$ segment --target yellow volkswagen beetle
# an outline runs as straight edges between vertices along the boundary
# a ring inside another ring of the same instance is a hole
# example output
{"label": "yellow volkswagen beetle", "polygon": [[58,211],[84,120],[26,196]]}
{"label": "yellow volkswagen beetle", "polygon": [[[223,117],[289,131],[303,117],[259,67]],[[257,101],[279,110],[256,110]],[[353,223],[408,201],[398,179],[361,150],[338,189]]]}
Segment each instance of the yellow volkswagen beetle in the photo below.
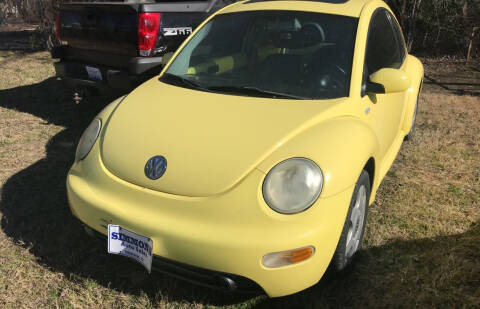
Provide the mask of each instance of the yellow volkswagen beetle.
{"label": "yellow volkswagen beetle", "polygon": [[188,280],[229,290],[262,290],[271,297],[292,294],[313,285],[319,281],[329,265],[338,271],[348,267],[361,247],[368,209],[382,180],[395,158],[403,141],[412,135],[423,72],[421,62],[407,53],[400,28],[390,9],[380,0],[272,1],[265,0],[249,0],[230,5],[207,19],[176,52],[160,74],[105,108],[93,121],[82,136],[67,181],[68,198],[73,214],[85,224],[88,232],[106,235],[108,252],[129,257],[144,265],[148,271],[154,268]]}

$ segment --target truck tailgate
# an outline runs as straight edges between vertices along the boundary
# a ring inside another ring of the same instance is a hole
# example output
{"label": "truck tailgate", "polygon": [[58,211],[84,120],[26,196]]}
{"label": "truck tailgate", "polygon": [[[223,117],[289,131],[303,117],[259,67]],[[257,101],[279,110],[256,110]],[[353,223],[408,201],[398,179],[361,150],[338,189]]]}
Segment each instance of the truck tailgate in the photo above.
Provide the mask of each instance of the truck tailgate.
{"label": "truck tailgate", "polygon": [[134,56],[138,55],[137,42],[138,5],[121,3],[115,4],[81,4],[69,4],[63,5],[60,13],[61,25],[61,39],[68,42],[68,45],[74,48],[85,49],[93,51],[100,51],[110,53]]}

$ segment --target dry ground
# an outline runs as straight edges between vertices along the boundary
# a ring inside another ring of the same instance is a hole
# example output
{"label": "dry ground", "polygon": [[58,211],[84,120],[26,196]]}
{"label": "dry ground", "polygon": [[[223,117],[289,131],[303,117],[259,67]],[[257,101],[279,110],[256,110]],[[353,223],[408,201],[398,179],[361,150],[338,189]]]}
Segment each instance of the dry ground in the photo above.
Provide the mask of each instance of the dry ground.
{"label": "dry ground", "polygon": [[[214,306],[238,308],[411,307],[480,307],[480,138],[480,97],[475,87],[480,79],[472,80],[473,88],[466,89],[468,95],[457,95],[456,89],[447,89],[428,83],[420,101],[416,135],[413,141],[404,143],[399,155],[380,188],[376,201],[370,209],[364,247],[353,272],[340,277],[329,275],[317,285],[297,295],[276,299],[268,299],[262,296],[228,295],[188,284],[157,274],[148,277],[141,267],[123,258],[106,254],[105,246],[85,235],[68,210],[65,192],[65,176],[73,158],[76,142],[79,136],[92,117],[107,103],[100,98],[92,98],[77,106],[73,105],[61,82],[52,77],[54,73],[48,53],[0,51],[0,307],[13,308],[61,307],[74,308],[92,307],[107,308],[118,307],[141,308],[200,308]],[[431,70],[432,63],[427,63],[427,76],[452,75]],[[470,67],[472,77],[479,67]]]}

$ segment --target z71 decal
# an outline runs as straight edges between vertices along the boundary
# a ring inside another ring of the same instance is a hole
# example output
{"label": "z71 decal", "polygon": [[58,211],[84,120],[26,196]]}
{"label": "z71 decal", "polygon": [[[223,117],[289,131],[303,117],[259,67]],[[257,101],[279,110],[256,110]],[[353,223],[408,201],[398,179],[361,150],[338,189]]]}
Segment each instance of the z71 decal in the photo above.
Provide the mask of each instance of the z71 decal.
{"label": "z71 decal", "polygon": [[177,28],[164,28],[164,36],[171,36],[184,35],[188,35],[192,33],[192,28],[190,27],[179,27]]}

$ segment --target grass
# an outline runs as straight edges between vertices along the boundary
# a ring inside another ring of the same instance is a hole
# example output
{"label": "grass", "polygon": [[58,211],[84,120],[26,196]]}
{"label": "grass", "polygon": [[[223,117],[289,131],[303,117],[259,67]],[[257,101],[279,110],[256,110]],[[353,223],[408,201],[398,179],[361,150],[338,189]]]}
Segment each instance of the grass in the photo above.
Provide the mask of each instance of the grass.
{"label": "grass", "polygon": [[53,77],[54,72],[48,53],[0,51],[0,245],[0,307],[15,308],[59,307],[64,308],[96,307],[101,308],[123,307],[134,308],[272,308],[375,307],[480,307],[480,138],[480,96],[456,95],[445,90],[425,91],[421,96],[415,140],[404,143],[394,164],[381,185],[375,203],[370,207],[364,246],[353,272],[339,276],[328,275],[317,285],[293,296],[271,299],[261,296],[229,295],[185,283],[159,274],[147,275],[141,267],[123,258],[106,254],[104,244],[87,237],[69,212],[64,187],[65,176],[72,161],[76,142],[89,121],[107,102],[99,97],[89,98],[80,105],[74,105],[62,83]]}

